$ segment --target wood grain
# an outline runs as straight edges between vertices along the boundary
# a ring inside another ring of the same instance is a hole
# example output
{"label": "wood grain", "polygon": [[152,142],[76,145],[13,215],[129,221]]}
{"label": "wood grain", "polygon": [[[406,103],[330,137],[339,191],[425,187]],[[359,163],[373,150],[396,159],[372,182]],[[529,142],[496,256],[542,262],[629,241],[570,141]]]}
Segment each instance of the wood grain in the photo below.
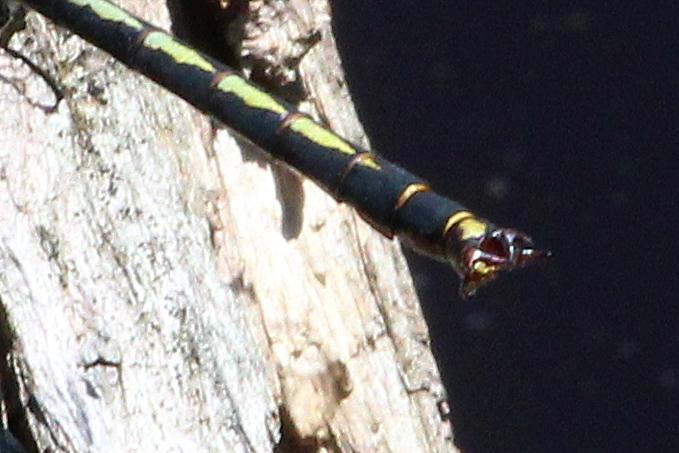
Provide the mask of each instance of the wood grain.
{"label": "wood grain", "polygon": [[[350,451],[453,451],[451,428],[438,411],[445,397],[410,276],[397,243],[386,239],[314,185],[272,162],[261,151],[66,31],[31,12],[26,30],[14,36],[9,43],[54,76],[66,95],[53,113],[43,108],[55,100],[49,86],[23,63],[0,51],[0,301],[2,308],[2,387],[8,427],[28,449],[63,451],[271,451],[284,435],[282,449]],[[330,27],[330,13],[326,2],[297,0],[288,2],[251,2],[239,51],[250,63],[296,33],[319,32],[322,39],[300,58],[297,74],[308,97],[302,106],[354,141],[367,144],[346,88]],[[169,29],[169,15],[160,1],[120,1],[149,21]],[[257,33],[263,20],[279,14],[288,15],[275,39]]]}

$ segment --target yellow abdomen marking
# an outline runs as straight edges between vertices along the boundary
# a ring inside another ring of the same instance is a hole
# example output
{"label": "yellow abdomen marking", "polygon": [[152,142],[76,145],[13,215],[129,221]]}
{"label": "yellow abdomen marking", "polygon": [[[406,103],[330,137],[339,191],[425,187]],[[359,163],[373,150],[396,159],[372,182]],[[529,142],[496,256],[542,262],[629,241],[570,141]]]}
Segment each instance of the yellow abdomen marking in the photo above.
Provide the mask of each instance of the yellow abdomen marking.
{"label": "yellow abdomen marking", "polygon": [[467,211],[458,211],[450,216],[447,221],[443,233],[445,237],[452,228],[456,227],[458,223],[462,220],[466,218],[473,217],[473,214]]}
{"label": "yellow abdomen marking", "polygon": [[429,186],[425,184],[421,183],[412,183],[407,186],[400,194],[395,207],[394,206],[394,211],[401,209],[410,199],[418,193],[425,192],[431,190]]}
{"label": "yellow abdomen marking", "polygon": [[341,152],[348,155],[352,155],[357,153],[356,149],[348,143],[330,131],[324,128],[316,123],[308,117],[300,116],[294,120],[290,126],[290,129],[307,138],[311,141],[324,147],[336,149]]}
{"label": "yellow abdomen marking", "polygon": [[194,66],[199,68],[206,72],[214,72],[215,68],[212,64],[196,51],[177,41],[169,35],[163,32],[157,31],[152,31],[144,38],[143,45],[149,48],[160,51],[172,57],[175,62],[179,64],[184,64]]}
{"label": "yellow abdomen marking", "polygon": [[130,15],[125,11],[112,4],[95,0],[68,0],[73,4],[84,7],[88,7],[101,18],[107,21],[124,23],[126,25],[132,28],[139,30],[143,29],[144,25],[134,17]]}
{"label": "yellow abdomen marking", "polygon": [[475,261],[472,269],[474,273],[484,276],[490,275],[494,274],[497,270],[496,266],[490,265],[482,261]]}
{"label": "yellow abdomen marking", "polygon": [[457,225],[458,230],[460,231],[459,235],[461,240],[466,240],[472,238],[478,238],[482,236],[487,232],[487,228],[485,223],[481,221],[474,217],[470,217],[463,220]]}
{"label": "yellow abdomen marking", "polygon": [[355,161],[355,164],[370,168],[374,170],[380,170],[381,168],[374,158],[373,154],[369,152],[362,152],[358,154],[357,153],[357,157]]}
{"label": "yellow abdomen marking", "polygon": [[278,102],[271,96],[255,87],[250,84],[238,75],[232,74],[222,78],[216,85],[217,89],[224,92],[233,94],[243,100],[245,104],[251,107],[266,110],[281,115],[287,113],[285,107]]}
{"label": "yellow abdomen marking", "polygon": [[487,229],[486,224],[478,219],[469,211],[459,211],[449,217],[444,228],[444,237],[453,229],[457,229],[459,238],[463,240],[475,237],[479,237],[486,233]]}

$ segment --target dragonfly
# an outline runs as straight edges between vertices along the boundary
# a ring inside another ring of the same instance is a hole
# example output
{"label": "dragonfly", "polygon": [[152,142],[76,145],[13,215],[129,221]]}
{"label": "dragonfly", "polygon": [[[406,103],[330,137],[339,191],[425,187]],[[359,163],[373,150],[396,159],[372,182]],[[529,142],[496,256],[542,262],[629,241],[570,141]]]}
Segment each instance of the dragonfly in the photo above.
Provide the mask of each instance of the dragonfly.
{"label": "dragonfly", "polygon": [[551,252],[536,248],[528,235],[514,228],[502,228],[476,215],[459,203],[434,191],[424,180],[373,152],[357,146],[247,79],[242,74],[107,0],[21,0],[23,4],[73,32],[108,53],[131,69],[137,71],[240,134],[271,155],[312,180],[337,200],[351,205],[361,217],[382,234],[390,239],[396,237],[415,251],[450,264],[460,279],[460,295],[470,297],[482,286],[504,272],[513,270],[549,257]]}

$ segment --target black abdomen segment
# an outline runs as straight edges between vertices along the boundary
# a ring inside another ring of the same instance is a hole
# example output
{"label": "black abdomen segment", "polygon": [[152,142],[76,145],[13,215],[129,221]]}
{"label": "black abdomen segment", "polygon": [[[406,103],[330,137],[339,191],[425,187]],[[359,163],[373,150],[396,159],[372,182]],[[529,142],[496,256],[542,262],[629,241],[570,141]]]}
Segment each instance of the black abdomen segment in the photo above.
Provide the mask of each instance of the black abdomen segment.
{"label": "black abdomen segment", "polygon": [[105,0],[24,0],[27,4],[106,51],[119,60],[178,95],[202,111],[211,115],[316,182],[337,199],[352,204],[361,215],[386,236],[400,235],[417,250],[450,262],[463,280],[462,293],[467,295],[501,271],[516,268],[550,254],[533,248],[530,238],[516,230],[498,228],[466,211],[460,204],[431,191],[424,181],[398,166],[353,145],[243,78],[231,69]]}

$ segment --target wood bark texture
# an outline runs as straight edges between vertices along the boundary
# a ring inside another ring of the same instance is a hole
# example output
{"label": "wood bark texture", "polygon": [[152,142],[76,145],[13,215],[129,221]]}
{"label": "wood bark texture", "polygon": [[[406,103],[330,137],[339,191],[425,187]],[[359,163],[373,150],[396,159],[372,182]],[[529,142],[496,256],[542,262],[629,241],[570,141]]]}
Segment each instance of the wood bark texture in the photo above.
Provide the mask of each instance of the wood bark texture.
{"label": "wood bark texture", "polygon": [[[28,57],[55,80],[65,96],[57,102],[53,89],[28,64],[0,49],[0,380],[2,421],[28,451],[80,452],[309,451],[454,451],[450,424],[441,413],[446,398],[429,345],[429,337],[400,247],[371,229],[349,207],[339,204],[313,184],[277,164],[249,143],[69,32],[30,12],[26,28],[13,36],[8,46]],[[325,0],[251,1],[238,51],[249,61],[275,61],[281,45],[313,29],[322,39],[302,54],[295,70],[307,94],[303,107],[352,140],[367,145],[345,86],[330,27],[330,13]],[[162,0],[118,0],[119,4],[151,22],[170,29],[170,16]]]}

